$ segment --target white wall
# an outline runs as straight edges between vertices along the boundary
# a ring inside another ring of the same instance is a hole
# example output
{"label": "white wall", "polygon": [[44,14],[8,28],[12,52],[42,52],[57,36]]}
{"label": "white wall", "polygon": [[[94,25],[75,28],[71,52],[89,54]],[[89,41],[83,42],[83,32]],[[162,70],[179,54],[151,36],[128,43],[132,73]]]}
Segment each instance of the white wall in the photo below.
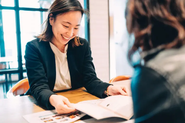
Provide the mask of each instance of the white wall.
{"label": "white wall", "polygon": [[109,29],[108,24],[109,26],[108,15],[108,0],[89,0],[90,22],[90,42],[92,53],[93,60],[95,67],[97,75],[100,79],[106,82],[110,81],[109,80]]}

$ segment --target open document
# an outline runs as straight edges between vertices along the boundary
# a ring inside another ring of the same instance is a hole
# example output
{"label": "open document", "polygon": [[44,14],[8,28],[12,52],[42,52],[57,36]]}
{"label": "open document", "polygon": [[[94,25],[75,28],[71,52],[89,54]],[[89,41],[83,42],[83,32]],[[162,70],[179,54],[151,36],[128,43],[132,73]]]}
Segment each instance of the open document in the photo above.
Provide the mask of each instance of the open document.
{"label": "open document", "polygon": [[75,121],[79,119],[85,115],[85,114],[79,111],[69,114],[64,114],[66,115],[62,114],[64,115],[57,114],[55,110],[46,110],[48,111],[44,111],[36,113],[26,115],[22,116],[30,123],[70,123]]}
{"label": "open document", "polygon": [[90,100],[86,101],[82,101],[78,103],[77,103],[73,105],[77,108],[76,109],[85,113],[98,120],[106,118],[115,117],[122,118],[128,120],[133,116],[133,112],[132,99],[130,96],[114,95],[116,96],[111,96],[107,97],[104,99]]}

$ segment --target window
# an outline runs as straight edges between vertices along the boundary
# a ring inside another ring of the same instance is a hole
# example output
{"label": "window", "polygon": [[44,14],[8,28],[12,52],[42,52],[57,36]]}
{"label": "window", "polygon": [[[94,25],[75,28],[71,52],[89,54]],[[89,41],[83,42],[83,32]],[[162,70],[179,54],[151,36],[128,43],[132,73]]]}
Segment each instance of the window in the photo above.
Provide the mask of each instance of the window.
{"label": "window", "polygon": [[14,1],[15,0],[0,0],[0,5],[5,6],[15,6]]}
{"label": "window", "polygon": [[[25,72],[26,72],[24,64],[24,58],[25,46],[27,42],[33,40],[35,35],[36,36],[41,33],[41,31],[42,25],[46,18],[47,14],[47,10],[54,0],[0,0],[0,78],[3,78],[4,74],[11,74],[13,73],[18,75],[17,79],[19,80],[27,76]],[[84,17],[83,15],[79,36],[84,38],[88,36],[85,33],[86,25],[86,21]],[[79,0],[82,4],[84,6],[88,6],[83,4],[88,0]]]}
{"label": "window", "polygon": [[125,15],[126,5],[128,0],[109,0],[109,11],[110,29],[110,68],[110,78],[112,78],[121,75],[130,75],[130,77],[133,73],[133,69],[130,65],[127,56],[128,52],[130,43],[130,39],[131,40],[126,28],[126,20]]}

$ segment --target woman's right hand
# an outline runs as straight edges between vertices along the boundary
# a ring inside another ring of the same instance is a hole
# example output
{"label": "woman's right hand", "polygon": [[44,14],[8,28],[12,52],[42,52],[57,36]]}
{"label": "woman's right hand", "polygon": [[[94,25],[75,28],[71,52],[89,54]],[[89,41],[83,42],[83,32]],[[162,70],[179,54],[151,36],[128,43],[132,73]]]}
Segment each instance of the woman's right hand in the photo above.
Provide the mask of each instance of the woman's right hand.
{"label": "woman's right hand", "polygon": [[63,114],[70,113],[76,111],[76,110],[66,97],[59,95],[51,95],[49,99],[50,102],[52,106],[54,106],[56,111],[57,111],[58,114]]}

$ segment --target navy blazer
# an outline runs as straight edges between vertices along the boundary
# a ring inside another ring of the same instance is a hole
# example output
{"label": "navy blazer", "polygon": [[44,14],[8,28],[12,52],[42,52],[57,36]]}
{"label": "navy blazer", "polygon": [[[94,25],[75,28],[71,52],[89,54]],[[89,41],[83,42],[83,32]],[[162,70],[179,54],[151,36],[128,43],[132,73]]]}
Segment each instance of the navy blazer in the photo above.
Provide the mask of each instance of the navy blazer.
{"label": "navy blazer", "polygon": [[[25,54],[25,58],[27,74],[29,82],[30,88],[27,93],[33,96],[42,107],[43,105],[46,109],[50,109],[54,108],[49,102],[49,98],[53,93],[54,95],[53,89],[55,84],[56,74],[55,56],[50,46],[49,42],[43,41],[39,41],[39,39],[35,39],[35,40],[28,42],[26,46]],[[92,60],[90,46],[89,48],[89,43],[84,39],[80,38],[80,43],[81,41],[82,45],[76,47],[72,47],[72,42],[73,38],[68,44],[67,57],[68,64],[71,80],[72,89],[80,88],[81,87],[85,87],[89,93],[90,93],[101,98],[101,97],[105,97],[104,91],[106,90],[109,85],[108,83],[104,82],[97,78]]]}

